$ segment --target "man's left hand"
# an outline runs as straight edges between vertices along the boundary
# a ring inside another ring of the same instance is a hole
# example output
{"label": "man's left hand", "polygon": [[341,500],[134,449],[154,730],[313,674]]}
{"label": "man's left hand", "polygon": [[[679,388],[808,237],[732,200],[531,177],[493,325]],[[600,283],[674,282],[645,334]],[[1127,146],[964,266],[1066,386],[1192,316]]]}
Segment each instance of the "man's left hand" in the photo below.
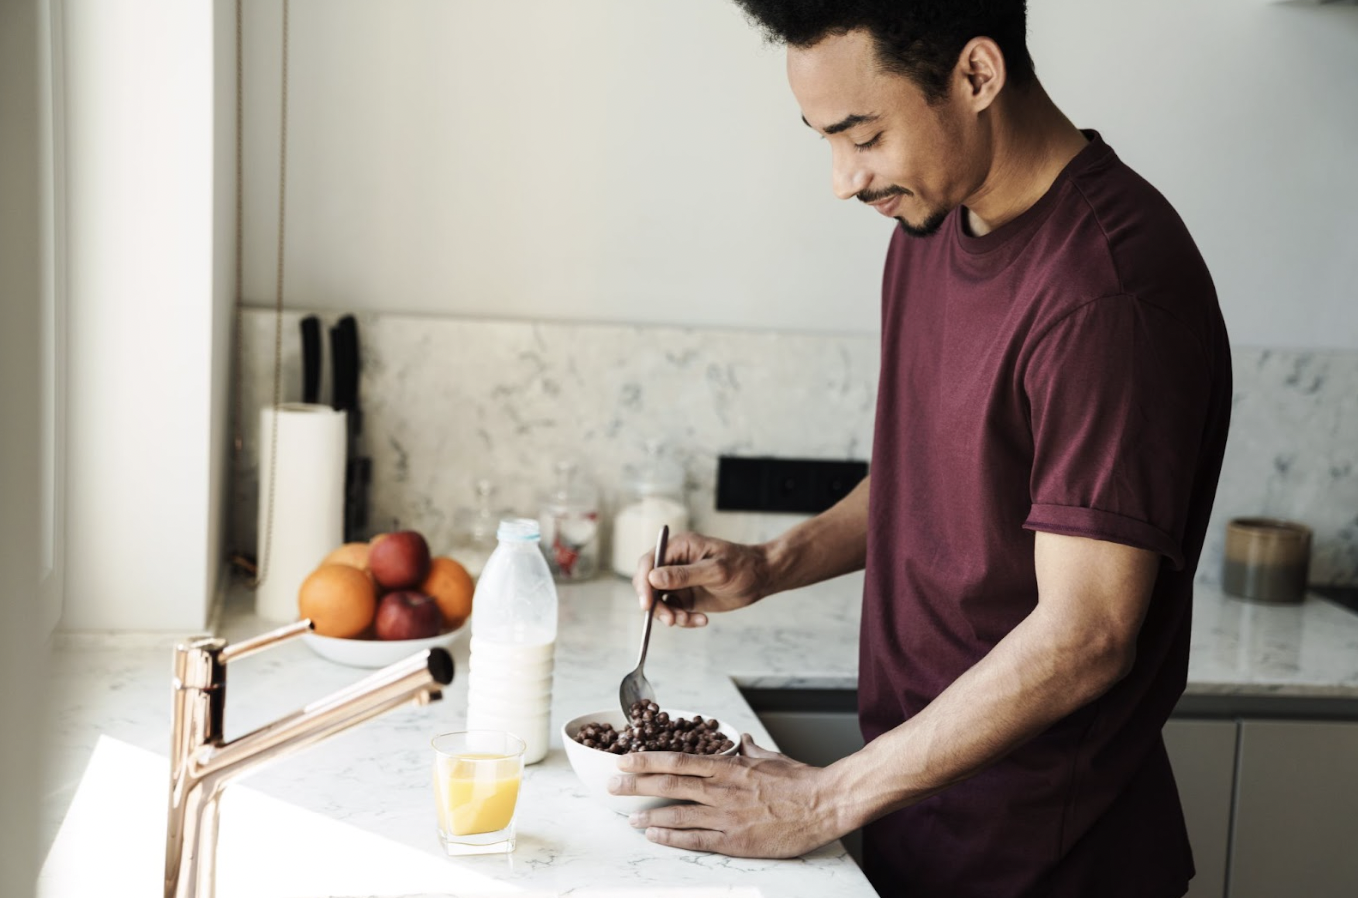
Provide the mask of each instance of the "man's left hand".
{"label": "man's left hand", "polygon": [[825,784],[825,771],[760,747],[747,734],[742,737],[740,756],[716,757],[670,752],[644,752],[625,754],[619,761],[620,774],[610,782],[610,792],[619,795],[646,795],[691,801],[695,804],[672,805],[632,814],[630,821],[634,827],[645,828],[649,841],[684,849],[714,852],[736,857],[787,858],[800,856],[841,836]]}

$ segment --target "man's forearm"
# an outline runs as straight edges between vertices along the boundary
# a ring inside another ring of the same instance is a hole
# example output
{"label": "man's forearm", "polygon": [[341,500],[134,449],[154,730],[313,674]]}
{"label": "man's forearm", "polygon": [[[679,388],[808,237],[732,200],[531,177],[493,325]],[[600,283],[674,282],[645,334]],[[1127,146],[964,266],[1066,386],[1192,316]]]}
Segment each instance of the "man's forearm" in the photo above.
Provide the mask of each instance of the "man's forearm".
{"label": "man's forearm", "polygon": [[769,560],[771,593],[793,589],[862,569],[865,565],[869,486],[869,480],[866,476],[851,492],[831,508],[817,516],[794,527],[764,546]]}
{"label": "man's forearm", "polygon": [[907,806],[979,772],[1064,717],[1103,694],[1132,669],[1137,638],[1161,563],[1155,552],[1105,541],[1040,532],[1034,536],[1034,559],[1039,599],[1035,608],[986,655],[915,715],[859,752],[827,768],[820,786],[837,798],[836,807],[846,832],[890,811]]}
{"label": "man's forearm", "polygon": [[976,774],[1067,715],[1101,695],[1123,675],[1129,662],[1129,647],[1098,632],[1072,629],[1069,623],[1040,608],[1003,639],[987,656],[966,672],[917,715],[826,770],[829,792],[840,796],[841,827],[847,832],[891,811],[912,804]]}

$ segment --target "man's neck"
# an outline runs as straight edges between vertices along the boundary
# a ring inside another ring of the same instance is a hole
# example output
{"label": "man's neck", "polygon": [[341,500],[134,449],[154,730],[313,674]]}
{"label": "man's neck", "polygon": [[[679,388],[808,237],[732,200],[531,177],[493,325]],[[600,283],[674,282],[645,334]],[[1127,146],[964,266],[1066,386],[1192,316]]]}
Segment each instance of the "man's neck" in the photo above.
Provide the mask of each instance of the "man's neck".
{"label": "man's neck", "polygon": [[968,229],[974,236],[981,236],[1016,218],[1039,200],[1066,166],[1087,144],[1087,139],[1052,102],[1039,83],[1035,83],[1022,92],[1015,92],[996,112],[994,154],[989,172],[982,186],[966,203]]}

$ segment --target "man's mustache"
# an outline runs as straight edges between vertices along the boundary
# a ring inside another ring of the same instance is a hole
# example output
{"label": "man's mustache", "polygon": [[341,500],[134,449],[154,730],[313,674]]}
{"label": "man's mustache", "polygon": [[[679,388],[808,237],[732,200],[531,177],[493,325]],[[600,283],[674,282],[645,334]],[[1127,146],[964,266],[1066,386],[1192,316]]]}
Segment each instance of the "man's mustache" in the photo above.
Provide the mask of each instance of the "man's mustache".
{"label": "man's mustache", "polygon": [[902,195],[909,196],[913,196],[913,192],[907,189],[893,185],[877,191],[864,190],[855,195],[857,199],[866,204],[875,203],[893,196]]}

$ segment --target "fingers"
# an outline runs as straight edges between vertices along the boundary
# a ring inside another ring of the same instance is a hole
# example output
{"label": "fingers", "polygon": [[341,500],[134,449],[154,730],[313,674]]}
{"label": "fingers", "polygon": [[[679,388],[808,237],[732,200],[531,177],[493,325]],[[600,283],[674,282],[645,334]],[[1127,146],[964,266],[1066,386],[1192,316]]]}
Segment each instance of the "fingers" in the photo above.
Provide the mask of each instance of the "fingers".
{"label": "fingers", "polygon": [[707,783],[706,778],[663,773],[637,775],[633,774],[620,774],[611,778],[609,782],[609,792],[614,795],[623,796],[647,796],[690,801],[702,801],[706,793]]}
{"label": "fingers", "polygon": [[677,804],[632,813],[629,817],[629,825],[635,828],[657,828],[669,830],[717,830],[722,824],[722,811],[703,804]]}
{"label": "fingers", "polygon": [[647,574],[646,585],[655,590],[669,596],[668,604],[691,609],[693,602],[693,593],[703,590],[719,590],[727,585],[728,569],[726,563],[716,558],[706,558],[690,564],[665,566],[660,568],[652,568]]}
{"label": "fingers", "polygon": [[646,611],[656,599],[660,599],[654,611],[654,618],[666,626],[673,626],[677,623],[682,626],[690,626],[686,619],[687,615],[682,613],[676,614],[675,608],[664,600],[648,582],[648,578],[653,566],[653,555],[649,553],[638,558],[637,572],[632,582],[642,610]]}
{"label": "fingers", "polygon": [[676,625],[683,627],[694,628],[706,626],[708,622],[708,616],[700,612],[686,612],[679,609],[676,613]]}
{"label": "fingers", "polygon": [[680,606],[681,597],[666,593],[657,608],[656,615],[658,619],[662,619],[669,625],[685,628],[701,627],[706,625],[708,621],[707,615]]}
{"label": "fingers", "polygon": [[652,568],[648,573],[646,582],[655,589],[672,592],[696,586],[709,586],[718,585],[720,576],[715,559],[704,559],[692,564],[666,566],[658,569]]}
{"label": "fingers", "polygon": [[724,557],[708,556],[727,544],[691,533],[683,533],[671,539],[664,561],[670,562],[656,569],[652,553],[640,556],[632,583],[642,610],[649,609],[658,596],[660,600],[654,611],[655,618],[666,626],[701,627],[708,623],[707,614],[693,610],[697,601],[710,601],[707,589],[726,586],[730,567]]}
{"label": "fingers", "polygon": [[643,610],[649,608],[652,598],[652,591],[648,581],[649,574],[653,567],[653,557],[649,553],[641,556],[638,560],[637,570],[633,578],[632,583]]}
{"label": "fingers", "polygon": [[692,829],[667,829],[656,827],[648,827],[645,832],[646,838],[655,843],[691,851],[718,852],[725,834],[712,830]]}
{"label": "fingers", "polygon": [[[656,620],[668,626],[699,627],[707,625],[707,615],[690,610],[692,602],[691,593],[675,594],[672,589],[667,589],[654,581],[658,578],[668,582],[684,582],[695,577],[692,573],[676,577],[673,572],[701,568],[705,562],[688,567],[666,567],[655,569],[649,557],[644,555],[638,562],[638,573],[633,580],[640,606],[644,610],[650,607],[654,596],[659,596],[661,600],[656,606],[654,613]],[[700,570],[696,578],[704,578]]]}
{"label": "fingers", "polygon": [[[690,532],[676,535],[672,534],[668,544],[665,557],[662,561],[662,566],[683,565],[700,559],[705,551],[706,539]],[[643,609],[649,606],[648,585],[648,575],[654,567],[654,552],[648,552],[639,557],[636,572],[633,578],[634,588],[641,599]]]}
{"label": "fingers", "polygon": [[630,753],[619,758],[617,766],[620,772],[609,780],[608,791],[615,795],[640,795],[703,802],[709,788],[709,778],[731,764],[730,760],[673,752],[658,751]]}
{"label": "fingers", "polygon": [[687,754],[680,752],[658,751],[624,753],[618,760],[617,765],[618,770],[625,773],[642,774],[677,774],[692,777],[708,777],[713,775],[722,767],[730,765],[729,759],[719,759],[708,756]]}

